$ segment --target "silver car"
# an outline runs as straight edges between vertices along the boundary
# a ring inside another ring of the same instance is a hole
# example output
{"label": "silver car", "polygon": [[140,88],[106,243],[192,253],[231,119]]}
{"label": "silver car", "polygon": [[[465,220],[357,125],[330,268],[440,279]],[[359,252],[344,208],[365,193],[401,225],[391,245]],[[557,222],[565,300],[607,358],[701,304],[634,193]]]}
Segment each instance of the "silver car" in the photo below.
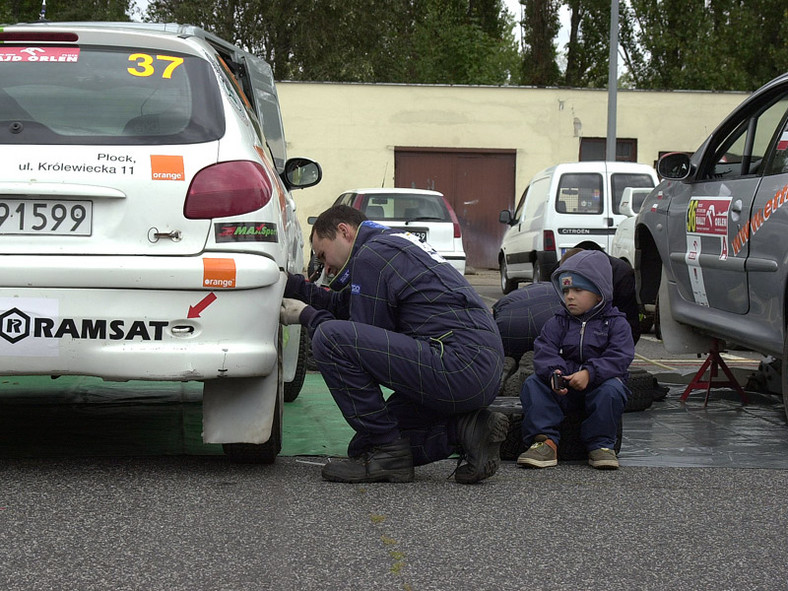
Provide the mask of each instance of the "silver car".
{"label": "silver car", "polygon": [[709,352],[712,338],[782,359],[782,390],[788,412],[788,343],[786,339],[786,312],[788,308],[788,120],[788,73],[769,82],[749,97],[722,122],[692,156],[681,153],[668,154],[659,161],[658,170],[664,181],[651,193],[643,205],[636,224],[636,271],[640,300],[645,304],[658,304],[658,320],[665,345],[670,351]]}

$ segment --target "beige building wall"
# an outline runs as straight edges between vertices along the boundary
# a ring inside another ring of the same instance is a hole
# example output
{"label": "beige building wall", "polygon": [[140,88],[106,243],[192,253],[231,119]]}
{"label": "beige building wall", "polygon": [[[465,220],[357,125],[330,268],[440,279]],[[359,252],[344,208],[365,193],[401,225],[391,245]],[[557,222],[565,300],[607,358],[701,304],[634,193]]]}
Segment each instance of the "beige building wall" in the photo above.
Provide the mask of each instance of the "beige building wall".
{"label": "beige building wall", "polygon": [[[294,192],[300,221],[308,233],[307,217],[321,213],[344,190],[361,187],[394,186],[394,147],[462,148],[467,149],[516,149],[516,200],[537,171],[560,162],[578,161],[580,137],[605,137],[607,128],[607,90],[512,87],[486,87],[278,82],[289,157],[306,156],[319,161],[324,171],[323,181],[315,187]],[[637,138],[638,161],[653,165],[660,151],[694,151],[725,116],[746,98],[746,93],[618,91],[617,138]]]}

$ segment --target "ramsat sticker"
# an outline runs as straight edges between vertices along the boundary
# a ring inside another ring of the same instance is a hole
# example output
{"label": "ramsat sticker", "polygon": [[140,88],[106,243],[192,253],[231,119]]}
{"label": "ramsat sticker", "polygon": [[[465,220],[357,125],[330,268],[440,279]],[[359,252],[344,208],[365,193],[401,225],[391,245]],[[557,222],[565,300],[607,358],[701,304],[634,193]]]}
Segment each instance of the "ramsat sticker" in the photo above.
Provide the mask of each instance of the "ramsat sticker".
{"label": "ramsat sticker", "polygon": [[179,155],[151,155],[151,176],[152,180],[158,180],[181,181],[185,180],[183,157]]}
{"label": "ramsat sticker", "polygon": [[224,258],[204,258],[203,263],[204,269],[203,286],[213,288],[234,288],[236,285],[236,267],[234,259]]}
{"label": "ramsat sticker", "polygon": [[74,63],[78,61],[80,52],[79,48],[45,47],[2,47],[0,50],[0,62],[59,62]]}

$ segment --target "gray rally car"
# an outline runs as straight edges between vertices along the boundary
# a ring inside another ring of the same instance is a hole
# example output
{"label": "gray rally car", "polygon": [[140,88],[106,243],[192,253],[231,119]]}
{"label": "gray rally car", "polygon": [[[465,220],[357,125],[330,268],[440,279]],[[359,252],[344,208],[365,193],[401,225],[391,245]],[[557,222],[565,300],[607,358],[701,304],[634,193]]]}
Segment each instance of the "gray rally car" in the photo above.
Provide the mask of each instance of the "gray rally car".
{"label": "gray rally car", "polygon": [[661,332],[667,350],[674,352],[708,352],[712,338],[782,359],[782,391],[788,413],[788,343],[786,339],[786,316],[788,277],[788,73],[769,82],[746,99],[713,132],[692,156],[681,153],[665,154],[657,167],[663,181],[645,200],[636,222],[636,269],[639,297],[643,304],[657,306]]}

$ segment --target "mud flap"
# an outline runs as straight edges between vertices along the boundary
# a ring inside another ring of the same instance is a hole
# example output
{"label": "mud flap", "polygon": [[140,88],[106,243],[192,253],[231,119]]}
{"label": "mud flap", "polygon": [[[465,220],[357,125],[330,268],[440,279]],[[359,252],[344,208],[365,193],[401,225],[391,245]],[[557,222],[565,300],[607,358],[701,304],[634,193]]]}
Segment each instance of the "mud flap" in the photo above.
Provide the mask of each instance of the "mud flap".
{"label": "mud flap", "polygon": [[276,405],[279,376],[275,373],[265,377],[216,379],[205,381],[203,391],[203,442],[208,443],[264,443],[270,438]]}

